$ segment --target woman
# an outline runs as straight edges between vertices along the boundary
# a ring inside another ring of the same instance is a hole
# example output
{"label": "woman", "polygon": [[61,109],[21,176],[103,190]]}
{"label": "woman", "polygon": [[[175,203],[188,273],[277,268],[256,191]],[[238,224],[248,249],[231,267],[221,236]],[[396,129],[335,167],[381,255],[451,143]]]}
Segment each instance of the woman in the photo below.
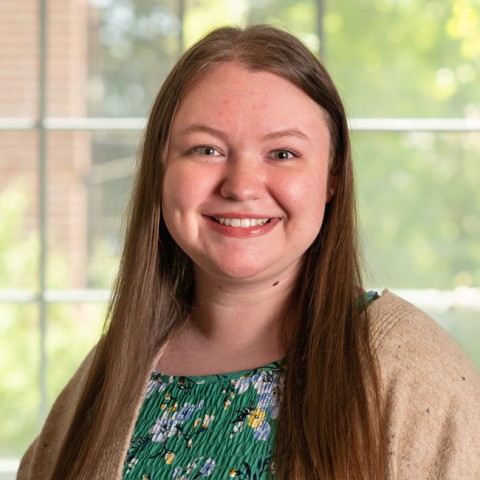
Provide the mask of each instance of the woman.
{"label": "woman", "polygon": [[380,298],[363,292],[357,253],[352,172],[347,123],[341,100],[327,72],[313,55],[293,36],[268,26],[255,26],[245,29],[221,28],[197,43],[178,62],[164,84],[153,107],[146,132],[122,261],[105,334],[56,402],[42,432],[22,461],[19,479],[99,479],[230,478],[383,479],[476,478],[480,475],[478,422],[479,378],[455,345],[426,315],[387,291]]}

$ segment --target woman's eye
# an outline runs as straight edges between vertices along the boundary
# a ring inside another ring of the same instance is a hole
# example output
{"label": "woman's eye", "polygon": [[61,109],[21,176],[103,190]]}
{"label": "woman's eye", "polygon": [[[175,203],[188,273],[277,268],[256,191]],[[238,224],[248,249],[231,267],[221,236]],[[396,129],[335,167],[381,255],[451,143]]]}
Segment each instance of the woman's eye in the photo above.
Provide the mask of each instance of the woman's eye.
{"label": "woman's eye", "polygon": [[209,146],[199,146],[192,149],[194,153],[206,156],[211,156],[220,155],[220,152],[213,147]]}
{"label": "woman's eye", "polygon": [[273,158],[279,160],[287,160],[291,159],[299,157],[297,156],[299,155],[289,150],[276,150],[272,152],[272,154]]}

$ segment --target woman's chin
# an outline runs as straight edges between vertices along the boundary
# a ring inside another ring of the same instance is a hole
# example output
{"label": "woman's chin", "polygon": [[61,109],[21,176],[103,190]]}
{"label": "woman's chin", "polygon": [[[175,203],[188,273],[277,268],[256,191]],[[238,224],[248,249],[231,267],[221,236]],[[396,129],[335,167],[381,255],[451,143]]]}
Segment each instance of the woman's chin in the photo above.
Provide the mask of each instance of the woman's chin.
{"label": "woman's chin", "polygon": [[259,269],[258,266],[250,266],[243,265],[236,267],[231,267],[218,269],[218,275],[226,280],[237,281],[254,281],[262,278],[263,277],[267,276],[265,270]]}
{"label": "woman's chin", "polygon": [[249,263],[245,262],[224,263],[215,265],[214,268],[200,269],[203,272],[197,271],[202,277],[214,277],[216,281],[227,282],[246,285],[257,285],[260,283],[266,283],[276,284],[280,280],[286,280],[287,278],[296,276],[297,268],[293,265],[286,266],[276,265],[263,265],[257,261]]}

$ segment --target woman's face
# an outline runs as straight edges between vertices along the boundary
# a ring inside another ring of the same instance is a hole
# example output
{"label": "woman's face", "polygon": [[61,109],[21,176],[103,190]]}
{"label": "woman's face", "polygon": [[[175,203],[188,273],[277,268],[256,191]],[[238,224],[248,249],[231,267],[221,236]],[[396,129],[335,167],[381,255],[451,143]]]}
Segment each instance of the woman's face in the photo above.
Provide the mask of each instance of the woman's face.
{"label": "woman's face", "polygon": [[163,194],[163,216],[168,229],[174,239],[193,261],[196,269],[216,278],[276,282],[296,275],[303,255],[319,233],[328,199],[330,136],[325,112],[293,83],[266,71],[252,72],[235,63],[224,63],[216,67],[195,83],[182,100],[173,121],[166,158]]}

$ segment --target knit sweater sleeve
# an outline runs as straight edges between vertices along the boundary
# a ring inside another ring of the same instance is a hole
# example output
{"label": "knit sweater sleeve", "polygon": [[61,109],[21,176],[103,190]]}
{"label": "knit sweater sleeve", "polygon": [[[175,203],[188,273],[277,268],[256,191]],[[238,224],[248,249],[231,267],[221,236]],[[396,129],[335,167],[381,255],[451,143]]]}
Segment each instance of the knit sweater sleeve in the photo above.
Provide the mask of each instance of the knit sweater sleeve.
{"label": "knit sweater sleeve", "polygon": [[378,357],[388,426],[389,478],[399,480],[422,479],[469,480],[480,479],[480,377],[457,344],[426,314],[412,305],[387,291],[377,303],[372,306],[373,343]]}
{"label": "knit sweater sleeve", "polygon": [[87,379],[90,366],[94,356],[94,350],[92,350],[75,374],[63,390],[55,402],[38,437],[30,446],[22,458],[17,475],[17,480],[46,480],[51,478],[52,472],[59,454],[60,449],[70,424],[73,418],[78,401]]}

